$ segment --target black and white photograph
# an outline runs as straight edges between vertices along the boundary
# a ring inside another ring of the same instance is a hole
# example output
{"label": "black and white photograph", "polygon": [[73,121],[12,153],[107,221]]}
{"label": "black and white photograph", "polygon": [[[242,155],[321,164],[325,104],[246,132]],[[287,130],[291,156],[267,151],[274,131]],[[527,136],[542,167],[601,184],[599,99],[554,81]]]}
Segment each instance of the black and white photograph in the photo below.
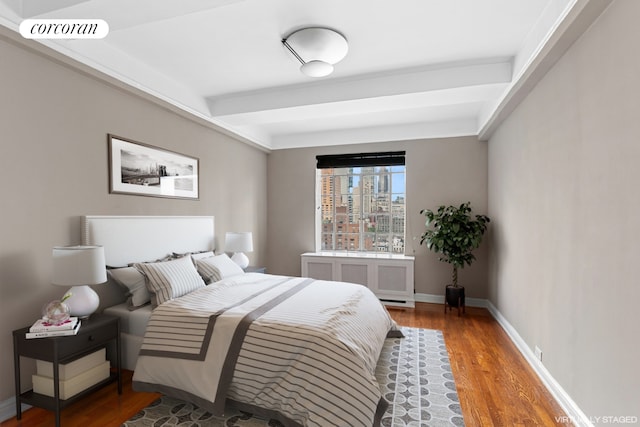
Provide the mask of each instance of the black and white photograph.
{"label": "black and white photograph", "polygon": [[108,134],[110,165],[110,193],[116,193],[163,197],[199,199],[198,183],[199,159],[149,145]]}

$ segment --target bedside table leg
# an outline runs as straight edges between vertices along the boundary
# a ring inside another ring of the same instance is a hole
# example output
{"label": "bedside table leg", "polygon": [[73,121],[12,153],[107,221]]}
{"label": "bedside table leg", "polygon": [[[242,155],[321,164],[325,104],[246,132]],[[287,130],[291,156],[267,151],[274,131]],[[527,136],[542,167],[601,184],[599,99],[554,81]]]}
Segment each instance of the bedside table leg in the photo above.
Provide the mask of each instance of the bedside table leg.
{"label": "bedside table leg", "polygon": [[116,343],[116,348],[117,352],[116,359],[117,379],[118,387],[118,394],[121,395],[122,393],[122,372],[121,349],[121,343],[120,324],[118,320]]}
{"label": "bedside table leg", "polygon": [[59,363],[58,356],[57,341],[55,344],[56,349],[54,353],[53,362],[53,375],[54,397],[55,423],[55,427],[60,427],[60,414],[61,410],[60,403],[60,395],[59,372]]}

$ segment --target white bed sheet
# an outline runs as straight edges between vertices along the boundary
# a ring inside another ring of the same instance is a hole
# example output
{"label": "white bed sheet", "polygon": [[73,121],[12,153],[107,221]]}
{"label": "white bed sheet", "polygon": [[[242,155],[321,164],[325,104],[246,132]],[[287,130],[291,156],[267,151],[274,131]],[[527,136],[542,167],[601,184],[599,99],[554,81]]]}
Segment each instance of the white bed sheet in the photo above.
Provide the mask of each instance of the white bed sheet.
{"label": "white bed sheet", "polygon": [[143,337],[152,311],[151,305],[144,306],[132,311],[128,309],[129,305],[126,302],[105,309],[103,313],[116,316],[120,318],[120,327],[122,333]]}
{"label": "white bed sheet", "polygon": [[121,332],[121,346],[122,368],[129,370],[134,371],[142,343],[144,334],[152,311],[151,306],[145,306],[133,311],[128,310],[128,303],[122,303],[105,309],[103,313],[116,316],[120,318]]}

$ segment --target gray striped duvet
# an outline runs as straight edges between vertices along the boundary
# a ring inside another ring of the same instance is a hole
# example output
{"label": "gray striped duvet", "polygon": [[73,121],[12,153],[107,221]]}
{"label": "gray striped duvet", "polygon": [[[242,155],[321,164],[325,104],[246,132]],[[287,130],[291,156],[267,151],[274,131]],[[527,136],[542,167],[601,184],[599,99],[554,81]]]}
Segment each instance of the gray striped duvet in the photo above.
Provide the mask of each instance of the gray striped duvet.
{"label": "gray striped duvet", "polygon": [[152,313],[134,374],[134,389],[142,391],[156,391],[191,401],[217,415],[223,415],[225,406],[230,404],[257,414],[277,418],[286,425],[301,426],[373,426],[386,407],[374,375],[378,357],[388,333],[397,331],[395,324],[379,301],[366,287],[346,283],[258,274],[244,274],[226,279],[160,305]]}

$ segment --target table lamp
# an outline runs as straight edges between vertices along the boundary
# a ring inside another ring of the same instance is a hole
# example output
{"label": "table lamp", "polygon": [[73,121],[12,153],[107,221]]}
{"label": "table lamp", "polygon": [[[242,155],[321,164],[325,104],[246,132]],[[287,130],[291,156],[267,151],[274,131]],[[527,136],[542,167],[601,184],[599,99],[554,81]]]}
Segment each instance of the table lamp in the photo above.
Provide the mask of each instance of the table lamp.
{"label": "table lamp", "polygon": [[85,318],[89,317],[99,307],[99,296],[89,285],[105,283],[107,280],[104,250],[103,246],[66,246],[66,247],[53,247],[53,273],[52,284],[59,286],[72,286],[64,295],[71,294],[65,301],[70,311],[70,315]]}
{"label": "table lamp", "polygon": [[245,269],[249,264],[249,259],[243,252],[253,252],[252,233],[250,232],[227,232],[225,238],[225,250],[228,252],[233,252],[231,259],[243,269]]}

